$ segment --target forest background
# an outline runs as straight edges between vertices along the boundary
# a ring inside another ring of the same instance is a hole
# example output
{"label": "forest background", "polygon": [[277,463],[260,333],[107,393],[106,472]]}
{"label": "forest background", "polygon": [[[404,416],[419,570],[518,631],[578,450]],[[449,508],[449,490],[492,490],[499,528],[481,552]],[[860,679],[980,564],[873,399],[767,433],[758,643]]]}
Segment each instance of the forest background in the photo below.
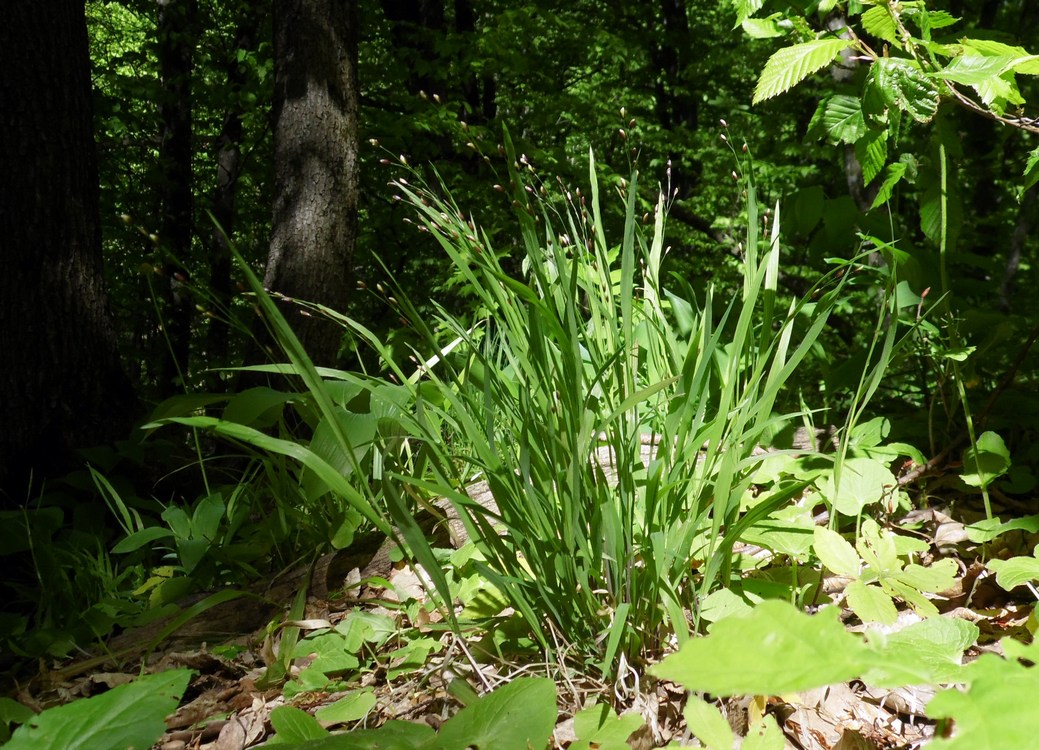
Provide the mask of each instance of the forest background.
{"label": "forest background", "polygon": [[[272,504],[289,517],[250,552],[207,546],[157,584],[143,541],[130,557],[109,554],[127,519],[165,519],[175,506],[196,520],[217,486],[257,485],[256,466],[203,438],[136,429],[143,423],[220,408],[272,374],[234,368],[281,360],[231,248],[289,303],[281,308],[315,364],[385,374],[427,345],[399,309],[399,296],[429,315],[443,309],[465,321],[480,313],[481,300],[432,235],[418,230],[395,181],[413,174],[444,190],[486,236],[509,274],[523,274],[505,132],[524,171],[564,190],[587,183],[589,149],[604,193],[623,192],[639,171],[638,213],[652,215],[659,187],[667,197],[667,271],[685,280],[695,295],[742,285],[746,213],[741,161],[749,149],[761,205],[781,205],[779,291],[786,301],[806,296],[833,261],[871,253],[865,267],[880,267],[884,242],[900,252],[899,305],[934,323],[894,356],[869,408],[889,421],[889,439],[912,444],[927,458],[962,450],[969,408],[1008,445],[1014,468],[1005,492],[1027,498],[1034,485],[1035,364],[1034,231],[1036,211],[1034,127],[1021,110],[1035,86],[1030,70],[1002,93],[961,98],[935,90],[933,112],[902,102],[905,124],[835,121],[835,107],[860,97],[868,65],[835,52],[804,82],[762,95],[759,80],[776,48],[840,30],[873,3],[727,3],[674,0],[636,4],[603,1],[502,3],[482,0],[235,2],[63,2],[43,17],[26,4],[13,8],[0,61],[4,76],[0,139],[8,172],[0,196],[3,255],[0,382],[6,391],[0,477],[11,567],[4,623],[17,656],[60,655],[139,616],[141,604],[125,593],[147,581],[165,587],[160,604],[226,580],[229,567],[246,576],[276,571],[306,551],[340,545],[365,523],[359,515],[293,515],[276,485],[250,495],[251,517]],[[817,424],[842,423],[871,352],[880,283],[865,273],[834,306],[826,331],[805,360],[786,405],[811,404]],[[1039,6],[1022,0],[950,0],[931,10],[959,21],[950,35],[1039,48]],[[327,306],[349,316],[386,347],[374,354],[362,336],[290,302],[296,298]],[[303,429],[273,396],[242,408],[270,417],[263,429]],[[970,92],[992,71],[949,77]],[[226,539],[242,533],[227,513]],[[615,234],[624,217],[605,216]]]}

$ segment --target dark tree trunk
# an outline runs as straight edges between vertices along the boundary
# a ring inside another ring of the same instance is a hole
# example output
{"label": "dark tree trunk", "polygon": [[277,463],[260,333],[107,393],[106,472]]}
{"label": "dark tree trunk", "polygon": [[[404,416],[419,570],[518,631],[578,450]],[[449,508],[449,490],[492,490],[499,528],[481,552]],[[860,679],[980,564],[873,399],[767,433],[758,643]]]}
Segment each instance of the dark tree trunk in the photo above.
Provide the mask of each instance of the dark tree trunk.
{"label": "dark tree trunk", "polygon": [[[275,69],[274,134],[276,189],[271,243],[265,286],[273,291],[343,310],[348,298],[352,274],[350,267],[357,234],[359,106],[357,8],[355,0],[275,0],[274,7]],[[301,315],[300,311],[286,306],[286,314],[313,359],[320,364],[333,364],[337,358],[342,332],[337,325],[321,318]]]}
{"label": "dark tree trunk", "polygon": [[[698,127],[699,109],[697,100],[687,88],[687,82],[683,70],[685,57],[697,48],[690,32],[685,0],[660,0],[660,25],[652,35],[651,56],[656,69],[655,108],[657,121],[667,130],[687,129],[691,131]],[[687,198],[692,194],[699,179],[700,164],[679,163],[674,154],[670,154],[669,158],[674,159],[670,171],[670,187],[678,198]]]}
{"label": "dark tree trunk", "polygon": [[0,163],[5,166],[0,188],[0,388],[3,392],[0,439],[0,503],[8,505],[30,499],[27,479],[38,480],[70,466],[74,447],[104,442],[128,433],[135,398],[121,368],[102,279],[97,163],[93,137],[90,68],[83,0],[54,0],[45,13],[33,3],[12,3],[6,8],[4,42],[0,47]]}
{"label": "dark tree trunk", "polygon": [[[480,76],[472,72],[464,81],[462,88],[468,112],[463,114],[462,119],[474,123],[486,124],[496,118],[496,83],[494,77],[488,73]],[[470,38],[476,38],[476,15],[470,0],[455,0],[455,25],[456,31]]]}
{"label": "dark tree trunk", "polygon": [[[239,50],[253,50],[257,27],[257,16],[251,8],[245,8],[245,17],[239,25],[235,41],[223,70],[229,85],[229,107],[225,115],[217,141],[216,163],[217,167],[212,213],[215,223],[212,233],[209,286],[214,314],[209,320],[206,341],[206,360],[210,367],[229,366],[229,327],[227,321],[230,316],[232,262],[229,244],[235,230],[237,188],[242,166],[241,143],[243,132],[241,93],[246,81],[245,71],[237,56]],[[217,375],[212,375],[207,390],[223,390],[222,382]]]}
{"label": "dark tree trunk", "polygon": [[157,23],[159,72],[163,91],[160,110],[159,177],[158,182],[161,208],[160,249],[163,254],[164,283],[162,287],[164,324],[168,340],[159,374],[159,395],[168,396],[183,390],[188,373],[191,329],[194,305],[189,292],[185,287],[184,265],[190,257],[193,230],[192,107],[191,81],[192,77],[197,9],[197,0],[157,0],[158,10]]}

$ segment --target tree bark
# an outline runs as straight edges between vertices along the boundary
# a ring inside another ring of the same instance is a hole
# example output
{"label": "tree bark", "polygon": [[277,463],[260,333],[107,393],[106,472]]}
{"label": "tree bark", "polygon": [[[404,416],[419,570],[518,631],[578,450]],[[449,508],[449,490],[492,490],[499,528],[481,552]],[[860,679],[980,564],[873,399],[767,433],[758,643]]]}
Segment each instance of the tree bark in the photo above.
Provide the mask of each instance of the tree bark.
{"label": "tree bark", "polygon": [[[352,258],[356,239],[359,190],[358,171],[358,112],[359,106],[357,14],[356,0],[275,0],[274,7],[275,67],[274,124],[276,188],[271,244],[265,284],[269,290],[343,310],[348,299]],[[333,364],[337,359],[342,332],[338,325],[322,318],[302,315],[300,310],[286,307],[286,315],[312,358],[319,364]]]}
{"label": "tree bark", "polygon": [[19,504],[31,498],[29,480],[39,480],[72,466],[74,448],[103,442],[126,434],[133,416],[134,396],[120,364],[102,276],[97,162],[93,137],[90,66],[83,0],[55,0],[44,13],[32,3],[11,3],[5,14],[5,41],[0,47],[0,161],[4,166],[4,179],[0,181],[0,386],[4,395],[0,436],[0,505]]}

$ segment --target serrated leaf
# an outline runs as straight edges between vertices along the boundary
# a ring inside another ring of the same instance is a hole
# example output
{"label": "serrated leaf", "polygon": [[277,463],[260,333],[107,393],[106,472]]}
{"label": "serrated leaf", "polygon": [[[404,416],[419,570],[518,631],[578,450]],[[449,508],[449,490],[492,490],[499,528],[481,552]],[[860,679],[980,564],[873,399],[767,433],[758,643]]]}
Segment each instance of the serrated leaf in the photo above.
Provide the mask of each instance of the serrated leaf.
{"label": "serrated leaf", "polygon": [[1011,67],[1015,72],[1028,75],[1039,75],[1039,56],[1028,53],[1023,47],[1003,43],[992,40],[974,39],[962,39],[962,48],[986,56],[1014,58]]}
{"label": "serrated leaf", "polygon": [[887,165],[884,169],[884,179],[877,191],[877,195],[873,200],[873,205],[869,208],[874,209],[887,203],[895,192],[895,189],[905,176],[907,165],[901,161],[896,163]]}
{"label": "serrated leaf", "polygon": [[914,14],[914,18],[926,17],[926,22],[930,29],[937,29],[949,27],[958,23],[961,19],[948,12],[939,10],[928,10],[920,14]]}
{"label": "serrated leaf", "polygon": [[15,731],[10,741],[4,746],[6,750],[92,750],[99,748],[150,748],[167,730],[163,719],[174,711],[187,686],[191,674],[189,670],[171,670],[141,678],[96,696],[46,710]]}
{"label": "serrated leaf", "polygon": [[863,183],[869,185],[883,169],[887,159],[888,151],[887,142],[888,134],[886,130],[870,131],[862,138],[855,143],[855,153],[861,167]]}
{"label": "serrated leaf", "polygon": [[715,624],[709,635],[688,641],[679,651],[649,669],[653,675],[676,682],[693,691],[705,691],[717,696],[746,695],[770,695],[799,691],[850,680],[869,666],[869,659],[865,645],[840,624],[838,607],[829,607],[812,616],[802,613],[783,600],[765,600],[746,616],[729,617]]}
{"label": "serrated leaf", "polygon": [[821,117],[821,123],[826,132],[833,141],[851,144],[857,142],[866,132],[866,124],[859,98],[846,95],[835,95],[827,101]]}
{"label": "serrated leaf", "polygon": [[931,75],[950,81],[967,85],[976,85],[998,76],[1011,67],[1015,58],[1006,56],[988,56],[967,54],[955,58],[944,68]]}
{"label": "serrated leaf", "polygon": [[836,532],[830,529],[822,527],[815,527],[814,532],[813,551],[825,567],[835,574],[845,576],[854,577],[859,575],[862,566],[861,561],[853,546]]}
{"label": "serrated leaf", "polygon": [[810,75],[833,62],[842,51],[852,45],[852,41],[844,39],[819,39],[778,50],[770,57],[763,70],[756,86],[753,100],[755,104],[786,92]]}
{"label": "serrated leaf", "polygon": [[1022,190],[1027,190],[1039,181],[1039,148],[1030,152],[1028,157],[1023,175],[1024,179],[1022,186]]}
{"label": "serrated leaf", "polygon": [[875,6],[865,11],[861,17],[862,28],[868,33],[897,47],[901,48],[901,46],[895,21],[889,10],[886,6]]}
{"label": "serrated leaf", "polygon": [[1000,76],[991,78],[972,87],[976,91],[982,102],[998,115],[1004,114],[1008,106],[1014,106],[1024,104],[1025,100],[1019,91],[1012,71],[1008,71]]}
{"label": "serrated leaf", "polygon": [[855,580],[848,584],[845,590],[845,594],[848,605],[857,616],[864,622],[874,622],[886,625],[892,625],[897,619],[897,610],[890,596],[877,586],[864,583],[860,580]]}
{"label": "serrated leaf", "polygon": [[749,18],[745,19],[741,24],[742,29],[749,37],[757,39],[775,38],[787,35],[787,30],[782,27],[779,22],[783,17],[779,14],[775,14],[763,19]]}
{"label": "serrated leaf", "polygon": [[938,85],[927,76],[916,62],[903,58],[883,58],[879,59],[873,64],[870,74],[888,107],[893,107],[905,112],[918,122],[925,123],[930,121],[937,112],[940,101]]}
{"label": "serrated leaf", "polygon": [[737,18],[733,28],[737,28],[747,19],[763,7],[764,0],[731,0],[732,4],[737,14]]}
{"label": "serrated leaf", "polygon": [[716,707],[694,695],[690,695],[683,713],[689,730],[706,747],[710,750],[732,750],[734,739],[731,728],[727,720]]}

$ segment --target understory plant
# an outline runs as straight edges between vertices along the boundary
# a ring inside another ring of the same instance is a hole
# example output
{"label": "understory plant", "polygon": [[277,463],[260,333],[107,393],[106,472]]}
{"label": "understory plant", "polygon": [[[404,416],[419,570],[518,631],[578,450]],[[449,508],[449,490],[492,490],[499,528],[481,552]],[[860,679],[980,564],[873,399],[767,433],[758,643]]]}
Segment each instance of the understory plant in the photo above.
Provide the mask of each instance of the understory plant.
{"label": "understory plant", "polygon": [[618,239],[608,238],[594,159],[589,157],[589,192],[547,189],[506,137],[510,191],[518,219],[520,258],[512,252],[509,265],[453,201],[426,187],[412,170],[395,183],[424,230],[433,233],[478,305],[467,319],[434,304],[435,315],[424,314],[401,292],[386,296],[411,330],[415,353],[410,363],[399,362],[385,343],[358,322],[318,305],[307,307],[335,319],[381,357],[387,377],[315,368],[271,298],[247,270],[256,298],[290,362],[275,369],[301,378],[314,412],[310,442],[278,438],[241,423],[206,415],[165,420],[214,429],[226,437],[298,461],[311,498],[330,494],[403,545],[428,576],[429,590],[457,627],[449,583],[416,512],[420,507],[456,516],[477,548],[474,564],[500,591],[512,612],[551,658],[594,664],[607,679],[644,666],[673,641],[683,643],[700,624],[700,602],[711,590],[732,584],[733,546],[750,527],[799,495],[807,480],[786,476],[752,492],[752,478],[761,460],[755,448],[786,421],[807,419],[805,413],[779,414],[781,390],[817,342],[856,260],[834,261],[835,269],[807,294],[786,306],[779,302],[779,206],[770,216],[759,208],[748,161],[739,182],[747,205],[742,288],[734,295],[719,294],[708,282],[700,299],[681,277],[664,284],[666,199],[661,195],[644,230],[636,174],[617,186],[624,219]]}
{"label": "understory plant", "polygon": [[[448,499],[483,555],[482,570],[524,620],[544,649],[595,663],[606,678],[642,665],[673,638],[682,643],[699,620],[698,601],[716,586],[729,584],[733,545],[747,528],[796,496],[805,484],[790,478],[751,498],[751,478],[760,460],[754,449],[777,424],[798,415],[776,415],[780,391],[819,338],[847,275],[832,273],[803,298],[783,307],[777,297],[780,258],[778,205],[767,238],[758,233],[763,221],[748,164],[739,183],[745,192],[747,217],[742,289],[726,301],[709,283],[701,300],[683,278],[664,285],[666,202],[661,194],[648,231],[641,226],[636,174],[617,189],[624,212],[623,230],[617,239],[608,238],[594,160],[590,155],[589,192],[547,189],[506,139],[511,192],[521,234],[522,276],[508,273],[486,237],[450,199],[402,177],[395,184],[479,302],[479,314],[467,321],[441,307],[431,321],[400,294],[393,301],[425,346],[408,381],[415,383],[416,408],[407,430],[427,459],[390,472],[390,494],[401,488]],[[465,488],[482,479],[493,502],[477,502]]]}

